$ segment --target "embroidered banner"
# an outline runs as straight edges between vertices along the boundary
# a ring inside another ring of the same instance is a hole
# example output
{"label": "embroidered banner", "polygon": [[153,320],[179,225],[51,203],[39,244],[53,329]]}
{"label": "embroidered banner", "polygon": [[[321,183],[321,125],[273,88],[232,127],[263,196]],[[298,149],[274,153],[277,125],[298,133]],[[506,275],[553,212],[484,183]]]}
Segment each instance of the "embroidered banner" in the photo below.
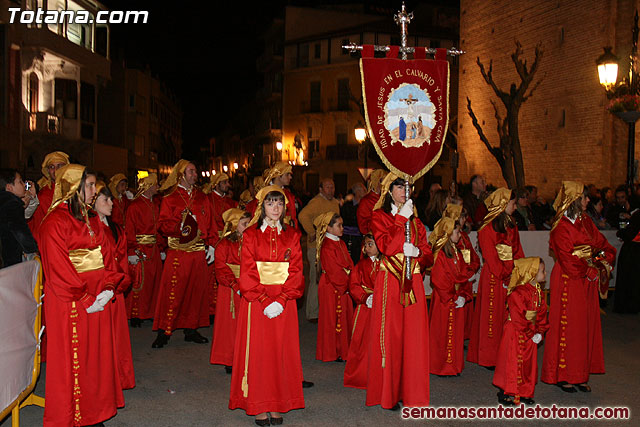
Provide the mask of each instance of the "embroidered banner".
{"label": "embroidered banner", "polygon": [[[449,107],[448,103],[449,91],[449,64],[446,60],[446,49],[438,50],[435,60],[420,59],[406,60],[391,58],[375,58],[365,49],[360,63],[366,122],[375,148],[384,163],[392,172],[412,182],[416,180],[429,170],[437,161],[440,156],[447,131]],[[417,48],[416,58],[424,58],[424,49]]]}

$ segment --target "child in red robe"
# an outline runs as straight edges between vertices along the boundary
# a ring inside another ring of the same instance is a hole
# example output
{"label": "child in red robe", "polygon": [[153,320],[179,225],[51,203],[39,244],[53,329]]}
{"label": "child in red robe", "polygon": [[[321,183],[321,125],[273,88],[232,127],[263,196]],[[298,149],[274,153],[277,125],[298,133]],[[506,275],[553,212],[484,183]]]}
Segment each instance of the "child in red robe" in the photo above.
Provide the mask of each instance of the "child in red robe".
{"label": "child in red robe", "polygon": [[346,360],[349,347],[351,324],[353,316],[353,306],[348,295],[349,275],[354,266],[346,245],[340,238],[343,232],[343,221],[339,214],[332,212],[327,212],[315,218],[317,252],[322,272],[318,287],[319,308],[316,359],[323,361],[336,361],[340,362]]}
{"label": "child in red robe", "polygon": [[[470,237],[464,230],[468,217],[462,205],[456,204],[448,204],[443,214],[443,217],[448,217],[458,222],[460,229],[460,239],[456,245],[457,250],[462,254],[464,262],[470,265],[477,272],[480,266],[480,259],[472,244]],[[473,298],[466,302],[462,309],[464,312],[464,340],[469,339],[471,335],[474,307]],[[473,284],[475,280],[470,280],[460,286],[470,295],[473,295]]]}
{"label": "child in red robe", "polygon": [[240,254],[242,242],[242,236],[251,218],[249,213],[239,209],[233,208],[222,213],[225,224],[222,237],[216,248],[215,265],[215,274],[218,284],[217,307],[219,308],[214,325],[210,363],[225,365],[226,373],[231,373],[237,322],[237,317],[240,301],[238,282],[240,275]]}
{"label": "child in red robe", "polygon": [[539,283],[545,282],[545,263],[538,257],[520,258],[514,261],[514,267],[508,289],[507,305],[509,314],[503,330],[493,382],[500,390],[498,397],[499,402],[506,405],[519,405],[521,401],[527,404],[533,404],[534,389],[537,382],[537,348],[549,326],[547,318],[547,306]]}
{"label": "child in red robe", "polygon": [[517,227],[511,216],[515,210],[515,195],[511,190],[504,188],[499,188],[486,198],[484,202],[488,210],[483,223],[478,232],[478,242],[484,261],[479,282],[473,322],[467,355],[467,361],[481,365],[491,370],[495,368],[503,326],[507,316],[506,305],[507,285],[509,281],[514,260],[524,257]]}
{"label": "child in red robe", "polygon": [[361,259],[352,271],[349,280],[349,292],[353,301],[357,304],[353,321],[353,326],[351,330],[351,339],[343,379],[344,386],[365,389],[367,384],[367,372],[369,337],[369,321],[373,299],[374,284],[380,261],[380,254],[372,234],[370,233],[364,236],[363,252],[365,257]]}
{"label": "child in red robe", "polygon": [[460,239],[460,230],[458,225],[452,218],[444,217],[438,221],[429,237],[435,260],[431,273],[431,282],[434,292],[431,299],[430,322],[430,373],[442,376],[456,376],[460,374],[464,367],[464,305],[472,296],[465,285],[476,272],[478,267],[466,263],[462,254],[458,251],[456,246]]}

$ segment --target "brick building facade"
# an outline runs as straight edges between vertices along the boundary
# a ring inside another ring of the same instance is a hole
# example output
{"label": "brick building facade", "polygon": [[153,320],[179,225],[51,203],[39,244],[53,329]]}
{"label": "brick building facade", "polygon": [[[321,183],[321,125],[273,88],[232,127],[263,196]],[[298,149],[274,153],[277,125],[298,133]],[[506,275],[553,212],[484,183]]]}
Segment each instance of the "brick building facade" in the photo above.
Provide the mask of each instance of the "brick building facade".
{"label": "brick building facade", "polygon": [[[458,111],[460,164],[459,179],[464,182],[475,173],[484,173],[488,182],[498,186],[505,185],[498,164],[480,140],[468,114],[466,98],[470,98],[475,113],[492,145],[499,144],[491,99],[497,102],[504,118],[504,107],[484,80],[476,63],[478,57],[487,67],[493,59],[493,76],[498,87],[507,92],[511,83],[520,81],[511,58],[517,40],[521,41],[528,64],[532,64],[536,44],[541,41],[544,51],[535,81],[544,79],[531,98],[524,103],[520,111],[519,122],[520,139],[524,158],[526,183],[538,186],[540,195],[552,198],[563,180],[571,179],[595,184],[599,187],[620,185],[625,182],[627,155],[627,125],[605,111],[608,101],[598,79],[595,61],[604,46],[611,46],[619,58],[628,58],[631,50],[631,29],[638,2],[630,0],[522,1],[515,2],[503,0],[488,2],[461,0],[460,40],[462,49],[468,53],[461,57]],[[625,76],[629,67],[622,64],[618,76]],[[639,159],[640,149],[637,143],[635,157]]]}

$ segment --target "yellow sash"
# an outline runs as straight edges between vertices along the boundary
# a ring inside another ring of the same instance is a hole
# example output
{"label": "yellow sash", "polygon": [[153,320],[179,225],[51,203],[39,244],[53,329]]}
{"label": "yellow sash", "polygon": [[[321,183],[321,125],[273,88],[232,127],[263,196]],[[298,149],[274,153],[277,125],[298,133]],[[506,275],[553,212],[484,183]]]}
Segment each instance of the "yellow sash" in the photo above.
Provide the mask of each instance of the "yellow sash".
{"label": "yellow sash", "polygon": [[462,254],[464,262],[467,264],[470,264],[471,260],[470,251],[469,249],[461,249],[459,252]]}
{"label": "yellow sash", "polygon": [[258,261],[256,262],[261,284],[266,285],[283,285],[286,281],[288,277],[289,262],[274,262]]}
{"label": "yellow sash", "polygon": [[226,265],[230,268],[233,273],[235,278],[238,279],[240,276],[240,265],[236,264],[232,264],[226,263]]}
{"label": "yellow sash", "polygon": [[512,251],[512,247],[508,245],[502,244],[498,244],[495,246],[497,251],[498,256],[501,261],[511,261],[513,258]]}
{"label": "yellow sash", "polygon": [[101,251],[101,246],[96,247],[98,248],[88,249],[83,248],[71,250],[69,252],[69,257],[77,272],[80,273],[98,270],[104,268],[103,258]]}
{"label": "yellow sash", "polygon": [[185,244],[179,244],[179,238],[169,237],[168,240],[168,245],[170,249],[183,251],[186,252],[190,252],[205,251],[205,245],[203,240],[199,240]]}
{"label": "yellow sash", "polygon": [[143,234],[141,235],[136,235],[136,242],[141,245],[151,245],[156,244],[156,235]]}
{"label": "yellow sash", "polygon": [[592,254],[592,249],[590,245],[577,245],[579,246],[575,246],[572,255],[577,256],[577,257],[582,259],[591,258]]}

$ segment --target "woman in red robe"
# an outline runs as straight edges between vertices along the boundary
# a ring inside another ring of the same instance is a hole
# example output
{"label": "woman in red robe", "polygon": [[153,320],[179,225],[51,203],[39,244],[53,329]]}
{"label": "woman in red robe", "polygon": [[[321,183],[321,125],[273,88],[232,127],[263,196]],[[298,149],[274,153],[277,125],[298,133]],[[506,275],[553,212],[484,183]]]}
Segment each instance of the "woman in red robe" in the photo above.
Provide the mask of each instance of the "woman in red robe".
{"label": "woman in red robe", "polygon": [[484,261],[480,277],[470,340],[467,355],[467,361],[492,369],[495,367],[504,323],[506,319],[506,301],[507,287],[513,266],[513,260],[524,257],[517,228],[511,216],[515,209],[515,195],[511,190],[504,188],[499,188],[486,198],[485,202],[488,212],[478,232],[478,242]]}
{"label": "woman in red robe", "polygon": [[115,299],[112,306],[113,315],[112,317],[118,369],[122,390],[135,388],[135,380],[130,337],[127,321],[127,315],[124,294],[131,286],[131,280],[128,274],[127,247],[127,241],[122,228],[110,219],[113,207],[111,192],[104,182],[98,181],[96,185],[96,197],[93,206],[99,220],[97,230],[104,234],[106,244],[102,249],[105,264],[110,266],[109,268],[123,274],[125,278],[115,290]]}
{"label": "woman in red robe", "polygon": [[318,286],[319,311],[316,355],[316,359],[327,362],[332,361],[342,362],[347,358],[353,312],[353,305],[348,295],[349,275],[354,266],[346,245],[340,238],[343,232],[343,224],[341,216],[333,212],[327,212],[315,218],[317,252],[322,272]]}
{"label": "woman in red robe", "polygon": [[230,409],[243,408],[248,415],[255,415],[257,425],[282,424],[283,420],[281,413],[304,407],[302,384],[303,379],[300,352],[296,300],[302,296],[304,288],[300,232],[284,224],[286,196],[279,186],[266,186],[257,195],[259,203],[250,227],[243,233],[239,287],[242,296],[238,317],[229,405]]}
{"label": "woman in red robe", "polygon": [[549,321],[550,327],[546,340],[541,378],[543,382],[560,386],[562,390],[571,393],[576,392],[576,387],[582,392],[590,392],[591,388],[588,384],[590,374],[601,374],[605,373],[599,303],[599,285],[603,284],[606,288],[612,267],[615,263],[616,251],[599,231],[585,212],[588,201],[588,197],[581,183],[565,181],[554,203],[556,214],[554,226],[550,234],[549,244],[556,260],[551,274],[550,287],[551,292]]}
{"label": "woman in red robe", "polygon": [[542,340],[549,327],[547,316],[547,305],[540,284],[545,281],[545,265],[540,258],[535,257],[516,259],[509,284],[507,300],[509,314],[503,330],[493,382],[500,390],[498,397],[499,402],[506,405],[519,405],[521,401],[527,404],[533,404],[534,389],[537,382],[537,357],[538,345]]}
{"label": "woman in red robe", "polygon": [[[375,283],[370,330],[370,346],[366,406],[379,405],[386,409],[399,410],[401,400],[405,406],[427,406],[429,402],[429,329],[422,274],[419,267],[420,258],[429,258],[425,264],[432,264],[431,249],[426,238],[426,229],[414,214],[413,202],[405,198],[404,181],[390,172],[383,180],[380,199],[373,212],[371,227],[378,248],[384,256]],[[410,257],[411,280],[405,279],[405,262]],[[410,243],[405,243],[405,223],[410,222]]]}
{"label": "woman in red robe", "polygon": [[115,416],[118,407],[125,405],[118,373],[113,330],[113,306],[110,302],[118,285],[124,278],[123,274],[112,271],[104,261],[100,248],[106,244],[103,233],[96,230],[97,220],[89,221],[87,204],[95,194],[95,175],[86,172],[83,165],[66,165],[57,171],[53,202],[42,224],[40,246],[43,256],[43,269],[46,276],[44,308],[47,315],[48,349],[44,419],[44,426],[76,426],[97,424]]}
{"label": "woman in red robe", "polygon": [[472,298],[466,286],[470,279],[476,272],[478,267],[466,263],[463,254],[457,250],[457,244],[460,239],[460,232],[459,225],[452,219],[444,216],[434,225],[434,230],[429,237],[435,259],[431,274],[431,285],[434,291],[431,301],[430,320],[430,373],[441,376],[458,376],[464,368],[464,313],[462,309],[468,300]]}
{"label": "woman in red robe", "polygon": [[366,389],[367,384],[368,356],[370,336],[370,318],[373,301],[373,293],[375,282],[375,277],[377,273],[380,261],[380,254],[372,234],[370,233],[364,236],[363,245],[363,252],[365,257],[361,259],[351,272],[349,280],[349,293],[356,305],[351,332],[351,339],[343,379],[344,386],[362,389]]}
{"label": "woman in red robe", "polygon": [[140,327],[143,319],[153,318],[156,306],[162,272],[162,259],[167,256],[163,251],[164,242],[158,231],[159,226],[160,208],[156,200],[159,199],[156,173],[152,173],[139,181],[137,194],[128,206],[126,213],[126,232],[129,269],[133,282],[132,286],[125,298],[128,316],[132,327]]}
{"label": "woman in red robe", "polygon": [[217,305],[218,309],[214,327],[210,360],[211,364],[224,364],[227,373],[231,373],[236,333],[237,317],[240,301],[238,280],[240,276],[240,256],[243,234],[252,216],[240,209],[232,208],[223,213],[224,226],[222,238],[216,247],[215,268],[215,274],[218,284]]}
{"label": "woman in red robe", "polygon": [[[461,253],[465,263],[469,264],[476,273],[480,266],[480,259],[472,244],[471,240],[467,232],[463,231],[467,220],[467,215],[462,205],[454,204],[448,204],[443,214],[444,217],[448,217],[459,223],[460,229],[460,239],[456,245],[458,251]],[[464,312],[464,340],[470,339],[473,320],[474,307],[473,298],[467,300],[462,309]],[[473,297],[473,283],[475,282],[470,280],[461,285],[465,292]]]}

